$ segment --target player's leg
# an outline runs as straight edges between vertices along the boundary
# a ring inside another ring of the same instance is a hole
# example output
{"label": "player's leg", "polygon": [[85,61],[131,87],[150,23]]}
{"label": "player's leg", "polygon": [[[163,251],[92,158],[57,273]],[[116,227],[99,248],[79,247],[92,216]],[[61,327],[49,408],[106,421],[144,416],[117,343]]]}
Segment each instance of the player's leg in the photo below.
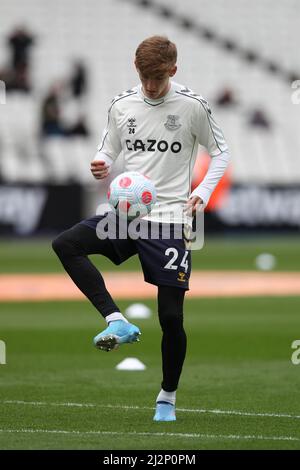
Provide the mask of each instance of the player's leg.
{"label": "player's leg", "polygon": [[185,290],[177,287],[162,286],[158,286],[158,312],[162,333],[161,351],[162,355],[162,366],[163,378],[161,386],[162,387],[156,401],[157,405],[154,420],[158,421],[175,420],[175,409],[176,393],[186,353],[186,346],[187,342],[186,335],[183,324],[183,307]]}
{"label": "player's leg", "polygon": [[[100,240],[97,236],[96,229],[81,223],[59,235],[52,243],[53,248],[63,265],[65,269],[77,286],[91,302],[106,320],[108,324],[107,328],[94,338],[95,346],[108,351],[116,347],[120,343],[136,341],[140,333],[138,328],[134,325],[128,323],[106,288],[104,280],[101,274],[87,256],[91,254],[101,254],[111,259],[115,264],[119,264],[134,253],[133,247],[125,245],[126,241],[122,241],[123,253],[117,252],[112,241],[108,239]],[[125,248],[127,251],[125,255]]]}
{"label": "player's leg", "polygon": [[112,313],[120,311],[107,290],[102,275],[88,257],[88,254],[102,254],[105,249],[108,257],[113,255],[112,249],[109,243],[102,242],[98,239],[94,230],[87,226],[80,223],[65,231],[58,236],[52,243],[52,247],[59,258],[64,268],[77,286],[91,302],[104,318]]}
{"label": "player's leg", "polygon": [[177,389],[186,353],[186,347],[187,341],[183,323],[183,307],[185,290],[176,287],[162,286],[158,286],[158,312],[160,325],[163,333],[161,346],[162,356],[162,367],[163,375],[162,388],[167,392],[173,392]]}
{"label": "player's leg", "polygon": [[144,274],[145,281],[158,286],[158,306],[159,318],[163,334],[161,347],[163,376],[162,389],[157,398],[157,407],[154,420],[159,421],[175,421],[175,402],[176,392],[186,352],[186,337],[183,325],[183,306],[185,291],[189,289],[189,280],[191,269],[191,252],[185,245],[183,234],[183,227],[179,225],[162,226],[162,223],[159,227],[159,238],[137,239],[138,252]]}

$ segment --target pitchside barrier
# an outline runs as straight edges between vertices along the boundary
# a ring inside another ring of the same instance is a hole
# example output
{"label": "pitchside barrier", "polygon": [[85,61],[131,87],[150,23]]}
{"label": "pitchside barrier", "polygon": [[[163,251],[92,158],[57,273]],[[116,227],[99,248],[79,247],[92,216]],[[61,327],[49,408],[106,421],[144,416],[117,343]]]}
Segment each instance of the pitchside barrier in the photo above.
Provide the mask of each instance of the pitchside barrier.
{"label": "pitchside barrier", "polygon": [[250,184],[246,185],[233,185],[217,208],[212,211],[207,211],[205,218],[205,231],[218,231],[223,230],[231,232],[238,231],[244,231],[248,232],[257,231],[274,232],[286,231],[298,233],[300,229],[300,185],[267,185]]}
{"label": "pitchside barrier", "polygon": [[0,186],[0,236],[8,236],[12,235],[21,236],[26,236],[54,232],[58,232],[66,229],[78,222],[82,217],[82,189],[80,185],[40,185],[4,184]]}
{"label": "pitchside barrier", "polygon": [[[91,188],[77,184],[65,185],[0,184],[0,236],[26,236],[57,233],[70,227],[86,217],[90,217],[96,213],[98,203],[104,203],[100,196],[100,192],[97,188],[93,188],[93,203],[87,204],[91,194]],[[233,185],[227,189],[222,198],[213,206],[209,206],[204,218],[204,225],[205,233],[232,233],[241,231],[246,232],[277,232],[285,231],[298,233],[300,229],[300,186],[267,186],[251,184],[253,185]]]}

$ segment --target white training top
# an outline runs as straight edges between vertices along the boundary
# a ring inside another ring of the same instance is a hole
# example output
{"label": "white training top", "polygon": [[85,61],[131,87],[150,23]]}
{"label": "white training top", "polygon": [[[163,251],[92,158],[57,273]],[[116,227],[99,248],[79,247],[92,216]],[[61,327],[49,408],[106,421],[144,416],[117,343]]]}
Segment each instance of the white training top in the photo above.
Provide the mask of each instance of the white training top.
{"label": "white training top", "polygon": [[105,160],[110,165],[122,151],[124,155],[124,171],[138,171],[153,180],[157,191],[157,202],[149,215],[143,218],[154,221],[170,222],[170,212],[172,212],[172,222],[179,222],[187,221],[182,216],[183,206],[187,201],[191,194],[191,179],[199,144],[205,147],[212,158],[211,165],[204,179],[192,194],[200,196],[206,205],[212,192],[225,170],[228,163],[227,145],[221,130],[214,120],[208,104],[204,98],[178,83],[171,82],[170,90],[164,97],[154,100],[147,98],[143,93],[140,85],[119,95],[113,100],[108,113],[108,122],[94,160]]}

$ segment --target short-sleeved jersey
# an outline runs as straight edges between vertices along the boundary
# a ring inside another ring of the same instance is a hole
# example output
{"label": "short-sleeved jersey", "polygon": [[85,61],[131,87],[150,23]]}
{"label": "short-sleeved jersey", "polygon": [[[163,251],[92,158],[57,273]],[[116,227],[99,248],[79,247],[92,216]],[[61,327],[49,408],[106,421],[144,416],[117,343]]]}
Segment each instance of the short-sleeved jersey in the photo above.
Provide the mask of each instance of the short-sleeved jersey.
{"label": "short-sleeved jersey", "polygon": [[125,165],[125,171],[138,171],[152,179],[156,187],[157,193],[157,203],[146,219],[156,221],[169,222],[169,212],[176,213],[171,219],[175,222],[182,222],[182,208],[187,201],[191,191],[191,180],[199,143],[207,149],[209,154],[213,157],[228,149],[221,130],[214,120],[209,105],[204,98],[178,83],[171,82],[170,90],[163,98],[155,100],[148,99],[143,93],[140,85],[119,95],[113,100],[108,113],[108,122],[102,138],[98,151],[104,153],[114,160],[123,152]]}

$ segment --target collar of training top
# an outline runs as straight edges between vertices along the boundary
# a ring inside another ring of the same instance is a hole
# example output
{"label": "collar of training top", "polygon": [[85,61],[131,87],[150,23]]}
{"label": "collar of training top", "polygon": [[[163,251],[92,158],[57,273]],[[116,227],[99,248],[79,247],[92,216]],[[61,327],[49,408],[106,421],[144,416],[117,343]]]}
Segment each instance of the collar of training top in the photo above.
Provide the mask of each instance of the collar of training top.
{"label": "collar of training top", "polygon": [[154,99],[148,98],[143,92],[141,83],[139,86],[139,92],[144,102],[152,106],[157,106],[163,104],[166,100],[173,92],[173,85],[171,81],[171,85],[169,90],[166,95],[158,99]]}

